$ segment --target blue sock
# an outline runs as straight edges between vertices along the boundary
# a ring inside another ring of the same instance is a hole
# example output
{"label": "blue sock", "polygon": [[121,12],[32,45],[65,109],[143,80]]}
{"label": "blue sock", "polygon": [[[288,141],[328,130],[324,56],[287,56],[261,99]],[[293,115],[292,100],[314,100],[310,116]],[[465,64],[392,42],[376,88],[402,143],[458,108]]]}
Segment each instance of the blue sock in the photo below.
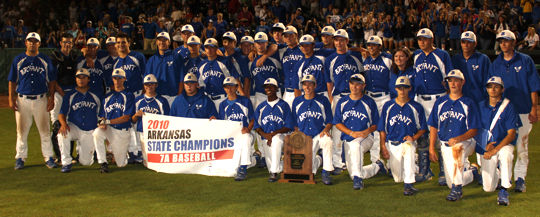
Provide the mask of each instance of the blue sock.
{"label": "blue sock", "polygon": [[240,168],[243,169],[247,169],[247,165],[241,165]]}

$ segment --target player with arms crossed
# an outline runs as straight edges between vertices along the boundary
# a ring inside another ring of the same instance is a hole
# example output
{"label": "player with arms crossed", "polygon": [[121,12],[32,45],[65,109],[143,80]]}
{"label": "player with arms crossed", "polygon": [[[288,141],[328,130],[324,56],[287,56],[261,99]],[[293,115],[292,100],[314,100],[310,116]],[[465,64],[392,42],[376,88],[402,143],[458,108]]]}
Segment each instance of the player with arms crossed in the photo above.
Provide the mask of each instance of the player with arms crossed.
{"label": "player with arms crossed", "polygon": [[[500,179],[501,189],[498,194],[497,203],[501,205],[509,205],[509,194],[507,190],[511,187],[512,168],[514,147],[516,144],[516,133],[521,125],[521,121],[518,114],[510,100],[502,97],[504,90],[504,83],[500,77],[494,76],[487,81],[486,87],[489,98],[479,103],[479,110],[481,115],[482,127],[484,131],[488,131],[491,136],[488,140],[477,139],[476,151],[481,157],[482,166],[483,188],[486,192],[494,192]],[[480,131],[475,138],[483,135]],[[484,142],[483,144],[478,142]]]}
{"label": "player with arms crossed", "polygon": [[535,67],[534,62],[530,56],[515,51],[515,45],[516,41],[515,36],[511,31],[505,30],[496,35],[501,47],[502,52],[493,63],[489,71],[491,76],[498,76],[504,81],[506,91],[504,93],[513,104],[520,117],[523,126],[518,129],[518,137],[516,146],[517,152],[517,158],[514,170],[514,178],[516,182],[515,189],[516,192],[526,192],[525,180],[529,159],[528,153],[529,135],[532,129],[532,124],[538,121],[537,107],[538,101],[538,91],[540,91],[540,78]]}
{"label": "player with arms crossed", "polygon": [[402,76],[397,78],[395,85],[397,93],[397,97],[385,103],[383,107],[377,130],[380,131],[380,143],[383,157],[389,160],[389,165],[395,182],[404,182],[404,189],[403,193],[408,196],[413,195],[416,190],[413,185],[415,182],[415,166],[416,141],[427,131],[427,127],[423,107],[417,102],[409,98],[409,92],[411,89],[410,79],[406,76]]}
{"label": "player with arms crossed", "polygon": [[62,173],[70,173],[72,166],[71,147],[70,142],[74,141],[78,141],[79,161],[82,165],[88,166],[94,162],[94,151],[95,147],[92,134],[96,128],[98,121],[98,113],[101,108],[101,100],[98,95],[92,92],[89,85],[91,80],[90,73],[87,69],[83,68],[76,72],[76,79],[77,87],[65,93],[63,98],[59,116],[59,121],[61,126],[57,137],[61,152],[62,169],[61,170]]}
{"label": "player with arms crossed", "polygon": [[462,196],[462,186],[469,184],[475,179],[479,178],[478,169],[478,165],[473,164],[469,167],[467,158],[472,155],[475,149],[475,142],[473,138],[477,134],[477,129],[481,127],[478,111],[475,103],[469,98],[463,95],[462,90],[463,84],[466,82],[462,73],[457,69],[451,71],[446,77],[451,94],[438,98],[435,102],[427,123],[430,127],[430,142],[429,153],[431,162],[436,162],[439,160],[435,145],[438,138],[441,142],[441,149],[444,166],[447,173],[446,180],[448,187],[451,187],[451,193],[445,198],[449,201],[458,201]]}
{"label": "player with arms crossed", "polygon": [[341,133],[341,138],[344,142],[344,149],[346,158],[346,162],[350,175],[353,180],[353,190],[360,190],[364,188],[363,180],[371,177],[381,170],[387,172],[383,162],[379,160],[375,163],[369,165],[363,166],[364,162],[363,156],[374,145],[372,133],[376,130],[379,119],[378,110],[375,101],[368,96],[364,95],[363,91],[365,87],[364,78],[361,74],[353,74],[348,81],[351,94],[343,97],[337,102],[333,123]]}

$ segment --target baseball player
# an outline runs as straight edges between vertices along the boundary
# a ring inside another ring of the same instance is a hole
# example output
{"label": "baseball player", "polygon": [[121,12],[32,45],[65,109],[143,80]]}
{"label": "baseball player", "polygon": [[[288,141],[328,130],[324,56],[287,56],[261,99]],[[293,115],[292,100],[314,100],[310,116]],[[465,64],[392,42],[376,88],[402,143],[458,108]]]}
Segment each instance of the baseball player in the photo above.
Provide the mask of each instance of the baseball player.
{"label": "baseball player", "polygon": [[252,87],[251,78],[251,74],[249,70],[248,59],[244,58],[241,51],[236,49],[237,40],[235,34],[232,32],[226,32],[223,36],[223,52],[224,56],[228,57],[236,70],[239,76],[239,80],[241,85],[240,88],[242,88],[245,95],[244,96],[250,97]]}
{"label": "baseball player", "polygon": [[[132,122],[136,124],[137,138],[141,144],[145,144],[145,138],[143,134],[142,120],[142,116],[147,113],[165,115],[170,115],[170,105],[168,100],[164,97],[157,93],[158,86],[158,80],[153,74],[149,74],[145,76],[143,83],[145,94],[135,98],[135,114],[131,118]],[[160,49],[160,43],[158,43],[158,49]],[[142,152],[145,149],[141,149]],[[158,41],[161,40],[158,38]]]}
{"label": "baseball player", "polygon": [[91,75],[87,69],[82,68],[76,72],[76,77],[77,87],[66,92],[63,99],[59,116],[59,121],[61,124],[58,134],[58,142],[61,149],[62,173],[70,173],[72,166],[71,147],[69,142],[78,141],[79,162],[83,165],[87,166],[93,164],[94,151],[95,147],[92,134],[96,128],[98,121],[98,114],[101,107],[101,100],[98,95],[93,93],[90,89]]}
{"label": "baseball player", "polygon": [[184,59],[184,65],[181,69],[181,81],[182,87],[181,87],[183,90],[183,80],[184,76],[190,73],[194,74],[198,79],[200,75],[197,66],[205,59],[201,57],[201,56],[199,52],[201,45],[200,38],[194,35],[190,37],[188,43],[187,41],[187,45],[189,52],[189,53],[188,57]]}
{"label": "baseball player", "polygon": [[182,62],[174,60],[179,59],[178,54],[169,49],[170,43],[170,38],[168,32],[162,32],[157,35],[156,43],[159,50],[148,60],[146,67],[145,75],[153,74],[158,80],[159,85],[157,87],[156,92],[162,97],[166,98],[171,105],[176,96],[182,93],[183,87],[180,82],[181,76],[180,71],[183,66]]}
{"label": "baseball player", "polygon": [[[77,60],[77,70],[84,68],[90,73],[90,79],[91,79],[89,83],[90,91],[95,94],[100,98],[102,98],[104,94],[103,85],[104,81],[108,87],[109,85],[110,78],[105,77],[107,76],[101,63],[97,58],[97,52],[100,47],[99,41],[95,38],[90,38],[87,42],[87,49],[86,56],[79,56]],[[92,68],[87,65],[87,56],[93,63],[94,67]]]}
{"label": "baseball player", "polygon": [[[282,171],[281,153],[282,151],[285,135],[294,129],[294,122],[289,105],[284,101],[277,97],[278,82],[272,78],[268,78],[263,85],[265,91],[268,97],[267,100],[259,104],[255,111],[254,115],[256,119],[254,126],[255,131],[263,138],[261,143],[259,143],[265,150],[266,158],[265,158],[270,176],[268,180],[270,182],[276,182],[278,179],[277,175]],[[265,34],[261,32],[257,34]]]}
{"label": "baseball player", "polygon": [[281,61],[284,73],[284,89],[283,98],[291,107],[295,97],[293,82],[293,78],[296,74],[294,70],[295,64],[303,58],[303,54],[298,43],[298,33],[295,27],[291,26],[287,26],[285,30],[283,35],[286,40],[287,46],[282,54],[280,49]]}
{"label": "baseball player", "polygon": [[335,31],[335,29],[331,26],[325,26],[322,30],[320,34],[321,36],[321,40],[322,42],[315,43],[315,47],[314,50],[317,51],[321,50],[322,49],[330,49],[335,50],[335,47],[333,38]]}
{"label": "baseball player", "polygon": [[[106,157],[106,149],[104,143],[105,139],[109,141],[118,167],[124,167],[128,162],[127,156],[129,143],[131,142],[131,136],[130,129],[132,126],[130,122],[131,116],[135,115],[134,108],[134,94],[126,89],[123,85],[126,80],[126,73],[122,68],[118,68],[113,71],[112,75],[114,88],[111,92],[105,95],[102,104],[99,114],[98,126],[93,133],[93,138],[98,161],[101,164],[100,173],[108,173],[108,165]],[[132,154],[130,151],[130,157]]]}
{"label": "baseball player", "polygon": [[242,181],[246,179],[247,175],[247,169],[256,165],[257,161],[261,157],[255,152],[254,145],[254,137],[252,134],[252,130],[254,126],[254,110],[249,98],[237,94],[238,83],[234,77],[228,77],[224,80],[223,87],[227,93],[227,100],[222,101],[219,107],[219,112],[218,119],[222,120],[237,121],[242,122],[242,137],[240,141],[241,150],[240,159],[240,165],[237,170],[237,174],[234,181]]}
{"label": "baseball player", "polygon": [[[364,188],[363,180],[372,177],[380,171],[387,171],[381,159],[369,165],[364,166],[364,162],[363,157],[366,152],[370,150],[373,145],[373,137],[372,133],[377,129],[377,125],[379,121],[379,116],[375,101],[368,96],[363,94],[365,86],[365,78],[360,74],[354,74],[347,80],[349,83],[350,94],[342,97],[336,104],[336,110],[334,116],[333,123],[341,133],[341,138],[344,142],[345,155],[347,168],[353,181],[353,190],[360,190]],[[335,46],[339,48],[339,45]]]}
{"label": "baseball player", "polygon": [[187,73],[184,78],[184,92],[180,95],[176,97],[171,106],[170,116],[182,117],[195,118],[208,118],[208,119],[217,117],[218,115],[216,108],[213,101],[201,91],[198,90],[198,81],[196,76],[191,73]]}
{"label": "baseball player", "polygon": [[[447,52],[433,46],[433,34],[430,29],[425,28],[418,31],[417,36],[420,49],[416,50],[413,55],[414,57],[414,66],[416,70],[416,74],[413,81],[414,87],[413,88],[417,94],[417,100],[424,108],[425,114],[427,119],[432,111],[433,105],[437,99],[447,94],[444,79],[449,71],[453,69],[451,59]],[[427,140],[427,135],[418,140],[418,151],[419,173],[415,181],[419,182],[431,179],[431,174],[429,157],[426,139]],[[446,181],[444,164],[441,161],[438,183],[442,186],[447,185]],[[443,160],[440,153],[438,159]],[[436,147],[439,149],[439,142]]]}
{"label": "baseball player", "polygon": [[[344,29],[339,29],[334,33],[333,40],[336,48],[336,52],[326,58],[324,65],[324,71],[329,73],[324,73],[327,86],[329,99],[332,104],[332,110],[335,115],[337,102],[343,97],[350,94],[349,85],[347,82],[352,75],[360,73],[364,71],[361,61],[361,57],[360,53],[349,51],[347,45],[349,41],[348,33]],[[332,137],[335,145],[333,161],[334,161],[334,175],[340,174],[343,169],[341,133],[335,125],[332,131]]]}
{"label": "baseball player", "polygon": [[[76,87],[75,78],[76,68],[77,52],[72,49],[74,40],[73,39],[73,35],[69,34],[62,34],[60,41],[61,49],[53,51],[50,56],[53,66],[56,70],[58,75],[55,90],[56,91],[54,96],[55,104],[54,109],[50,112],[53,129],[51,135],[51,140],[54,152],[57,158],[56,163],[61,164],[61,153],[58,144],[57,134],[61,126],[60,122],[58,120],[58,116],[62,103],[62,99],[66,92]],[[74,147],[74,141],[71,144],[71,151]]]}
{"label": "baseball player", "polygon": [[529,134],[532,128],[532,124],[538,121],[537,107],[538,101],[538,91],[540,91],[540,79],[535,67],[534,63],[531,57],[525,54],[515,52],[515,36],[511,31],[504,30],[497,35],[497,39],[501,47],[502,52],[493,63],[489,71],[491,76],[499,76],[504,82],[506,91],[504,93],[513,104],[518,114],[523,126],[519,128],[516,146],[517,152],[517,160],[514,168],[515,192],[526,192],[525,180],[529,158],[528,155]]}
{"label": "baseball player", "polygon": [[143,82],[142,82],[146,67],[146,59],[142,53],[134,51],[130,51],[129,47],[130,45],[130,38],[124,33],[119,33],[116,39],[116,47],[119,53],[119,57],[113,67],[115,69],[121,68],[126,74],[126,81],[124,85],[126,91],[133,93],[135,97],[141,95],[142,91]]}
{"label": "baseball player", "polygon": [[[44,54],[39,52],[41,41],[38,33],[32,32],[27,35],[25,42],[26,48],[26,52],[15,57],[11,66],[8,77],[9,85],[9,105],[11,109],[15,111],[15,115],[17,126],[17,132],[16,157],[15,170],[23,169],[25,160],[27,157],[27,138],[32,123],[33,116],[40,134],[41,142],[42,152],[46,162],[46,166],[50,168],[58,167],[53,158],[54,154],[51,143],[49,116],[48,112],[54,108],[54,95],[57,75],[50,58]],[[51,97],[47,99],[46,94],[48,91]]]}
{"label": "baseball player", "polygon": [[[192,50],[188,48],[189,46],[188,42],[190,42],[192,36],[196,36],[193,26],[189,24],[183,26],[181,30],[181,34],[184,44],[174,50],[174,53],[180,54],[180,56],[184,62],[189,58],[192,52]],[[203,53],[205,49],[199,49],[199,53]]]}
{"label": "baseball player", "polygon": [[[312,172],[315,175],[322,162],[324,163],[322,173],[322,180],[325,185],[332,185],[332,178],[330,174],[334,169],[332,161],[333,151],[333,143],[330,132],[332,125],[333,115],[332,117],[331,105],[327,97],[316,94],[315,91],[317,85],[317,81],[313,75],[305,75],[302,79],[302,88],[305,94],[297,97],[294,100],[292,110],[292,115],[295,120],[295,130],[298,130],[309,136],[313,139],[313,144],[312,148],[313,156],[313,163]],[[322,159],[317,153],[322,148]]]}
{"label": "baseball player", "polygon": [[427,131],[427,127],[423,107],[417,102],[409,98],[409,92],[411,88],[410,79],[406,76],[401,76],[396,81],[395,86],[398,96],[391,100],[386,102],[383,106],[377,129],[380,133],[380,146],[382,151],[383,157],[389,160],[389,165],[395,182],[404,182],[404,189],[403,193],[408,196],[412,195],[418,190],[414,188],[416,164],[415,165],[416,141]]}
{"label": "baseball player", "polygon": [[285,42],[283,36],[283,34],[286,29],[285,25],[282,23],[276,23],[272,26],[271,30],[272,38],[272,43],[277,44],[284,44]]}
{"label": "baseball player", "polygon": [[[366,79],[366,95],[370,96],[376,102],[379,114],[380,117],[382,109],[386,102],[390,100],[390,94],[389,83],[391,75],[392,55],[386,52],[382,53],[381,51],[382,45],[382,40],[377,36],[371,36],[366,43],[370,55],[363,59],[364,74]],[[380,159],[380,135],[376,130],[374,133],[374,144],[370,153],[371,161],[375,162]]]}
{"label": "baseball player", "polygon": [[315,93],[319,95],[324,95],[327,99],[329,91],[326,82],[324,74],[324,66],[325,58],[324,56],[315,54],[314,50],[315,42],[314,38],[310,35],[304,35],[300,40],[300,48],[304,55],[304,57],[296,63],[293,70],[294,74],[292,78],[291,86],[295,89],[295,96],[297,97],[302,95],[302,86],[301,81],[304,76],[309,75],[313,76],[317,82]]}
{"label": "baseball player", "polygon": [[248,58],[248,55],[253,51],[254,47],[254,39],[250,36],[243,36],[241,39],[240,44],[240,48],[242,52],[242,55],[246,58]]}
{"label": "baseball player", "polygon": [[492,136],[492,142],[485,144],[477,144],[476,151],[481,157],[482,167],[483,187],[486,192],[494,192],[500,179],[502,189],[499,191],[497,202],[501,205],[509,205],[509,194],[507,190],[511,187],[513,153],[516,142],[516,138],[517,131],[522,124],[518,114],[509,99],[502,97],[504,90],[504,83],[500,77],[494,76],[487,81],[486,87],[489,98],[479,103],[478,105],[481,116],[481,124],[483,129],[489,130]]}
{"label": "baseball player", "polygon": [[[462,186],[466,185],[479,177],[477,164],[468,165],[467,157],[473,154],[475,147],[475,142],[473,138],[477,134],[477,129],[481,126],[477,108],[475,103],[469,98],[463,95],[462,90],[463,85],[466,81],[462,73],[457,69],[453,69],[445,78],[448,83],[450,94],[438,98],[435,102],[427,123],[430,127],[430,140],[429,155],[432,162],[438,162],[438,154],[435,147],[438,138],[441,143],[441,151],[445,170],[447,173],[446,180],[448,187],[451,187],[451,193],[445,198],[449,201],[458,201],[462,196]],[[468,168],[466,172],[464,168]]]}
{"label": "baseball player", "polygon": [[[113,67],[117,60],[119,55],[116,46],[116,37],[109,37],[106,41],[106,51],[102,50],[98,50],[97,56],[99,61],[103,67],[103,70],[105,74],[108,84],[112,84],[111,75],[112,75]],[[110,92],[110,85],[107,85],[106,89],[106,93]],[[87,60],[87,65],[91,68],[95,66],[90,66],[92,62]]]}

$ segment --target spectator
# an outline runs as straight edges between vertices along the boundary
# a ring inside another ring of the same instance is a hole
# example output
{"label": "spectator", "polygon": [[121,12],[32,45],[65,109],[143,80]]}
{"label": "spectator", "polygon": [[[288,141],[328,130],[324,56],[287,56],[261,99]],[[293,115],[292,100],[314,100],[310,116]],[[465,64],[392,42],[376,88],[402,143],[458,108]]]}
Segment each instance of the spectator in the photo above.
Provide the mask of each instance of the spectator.
{"label": "spectator", "polygon": [[181,15],[182,13],[183,12],[179,10],[176,6],[177,5],[173,5],[172,8],[173,8],[173,12],[171,14],[171,19],[177,21],[175,20],[180,20]]}
{"label": "spectator", "polygon": [[4,42],[8,48],[14,48],[15,42],[15,36],[16,32],[15,27],[11,25],[11,20],[9,19],[7,19],[7,21],[2,30],[2,38],[4,41]]}
{"label": "spectator", "polygon": [[490,19],[486,16],[484,19],[483,23],[476,29],[476,32],[479,32],[480,38],[479,43],[480,41],[481,46],[481,50],[489,50],[489,48],[491,44],[497,33],[493,24],[492,23],[491,19]]}
{"label": "spectator", "polygon": [[97,0],[97,1],[94,6],[93,9],[94,22],[95,22],[99,21],[99,17],[102,11],[105,11],[106,7],[105,6],[102,2],[102,0]]}
{"label": "spectator", "polygon": [[321,14],[325,15],[328,10],[330,6],[330,5],[334,4],[334,1],[332,0],[320,0],[319,6],[321,9]]}
{"label": "spectator", "polygon": [[241,26],[240,26],[239,22],[234,22],[233,26],[234,26],[230,31],[234,33],[236,37],[238,42],[240,42],[241,38],[245,35],[245,29]]}
{"label": "spectator", "polygon": [[255,34],[259,32],[263,32],[268,35],[269,35],[270,29],[266,24],[266,20],[264,19],[260,19],[260,25],[256,27]]}
{"label": "spectator", "polygon": [[517,44],[516,45],[518,48],[518,50],[538,50],[539,48],[539,39],[540,41],[538,34],[536,34],[535,28],[532,26],[531,25],[528,29],[527,34],[522,42],[520,42]]}
{"label": "spectator", "polygon": [[[437,18],[436,16],[434,21],[435,29],[435,45],[436,47],[444,50],[446,41],[445,39],[446,37],[446,27],[447,23],[446,19],[446,15],[445,13],[441,13]],[[426,21],[427,17],[428,16],[422,16],[420,24],[420,28],[426,28],[421,25],[425,24],[430,22]],[[429,27],[430,26],[426,27],[429,28]]]}
{"label": "spectator", "polygon": [[137,23],[136,24],[136,28],[133,30],[136,31],[133,36],[135,44],[134,47],[136,50],[140,50],[144,49],[144,31],[143,29],[145,24],[146,26],[145,16],[146,15],[143,14],[139,15],[139,19]]}
{"label": "spectator", "polygon": [[391,50],[393,49],[393,38],[394,36],[392,32],[392,29],[395,24],[393,23],[391,19],[391,15],[386,15],[386,18],[382,24],[383,36],[383,40],[384,48]]}
{"label": "spectator", "polygon": [[217,16],[217,21],[214,22],[214,26],[215,26],[217,32],[216,35],[216,39],[220,42],[223,35],[227,30],[229,27],[228,22],[224,20],[223,19],[223,15],[222,13],[218,13]]}
{"label": "spectator", "polygon": [[271,9],[274,15],[279,18],[279,22],[284,23],[286,22],[287,18],[287,8],[286,10],[285,6],[281,5],[279,0],[275,0],[277,1],[274,1],[273,8]]}
{"label": "spectator", "polygon": [[280,5],[284,6],[286,9],[287,13],[290,13],[292,10],[292,0],[280,0]]}
{"label": "spectator", "polygon": [[[69,10],[69,14],[70,22],[75,23],[79,22],[78,21],[78,9],[74,0],[70,3],[70,7],[67,9]],[[78,35],[74,35],[75,38]]]}
{"label": "spectator", "polygon": [[252,13],[248,11],[248,8],[247,4],[244,4],[243,7],[243,11],[239,12],[238,17],[238,21],[239,21],[241,26],[248,27],[252,26],[253,24],[254,18]]}
{"label": "spectator", "polygon": [[162,32],[168,32],[167,28],[165,24],[165,21],[164,20],[160,20],[158,23],[158,27],[156,33],[157,34],[161,33]]}
{"label": "spectator", "polygon": [[235,20],[237,17],[239,10],[240,6],[240,1],[236,0],[230,0],[227,7],[229,16],[229,20]]}
{"label": "spectator", "polygon": [[[498,19],[494,29],[496,31],[495,34],[498,34],[504,30],[509,30],[509,27],[506,21],[506,16],[504,15],[500,15]],[[494,48],[496,51],[500,51],[500,47],[498,41],[495,41],[495,45]]]}
{"label": "spectator", "polygon": [[192,26],[196,35],[200,38],[202,38],[202,34],[201,34],[205,27],[204,28],[204,24],[201,23],[201,17],[197,16],[196,16],[191,23]]}
{"label": "spectator", "polygon": [[[110,22],[109,23],[108,28],[106,30],[108,29],[108,37],[117,37],[117,36],[119,33],[119,29],[115,28],[115,27],[114,23]],[[130,37],[131,39],[131,35],[127,35]]]}
{"label": "spectator", "polygon": [[209,8],[208,11],[208,15],[205,19],[205,23],[207,26],[210,20],[215,21],[217,20],[217,18],[214,14],[214,10],[211,8]]}
{"label": "spectator", "polygon": [[301,30],[303,27],[301,23],[301,20],[298,19],[296,13],[293,12],[293,14],[292,12],[289,21],[288,19],[287,26],[293,26],[297,29]]}
{"label": "spectator", "polygon": [[[26,48],[25,43],[26,36],[27,34],[22,30],[23,29],[19,27],[15,29],[17,30],[15,34],[15,48]],[[54,39],[54,35],[52,38]],[[55,32],[50,32],[53,33]]]}
{"label": "spectator", "polygon": [[75,37],[75,47],[78,49],[82,49],[86,47],[86,40],[84,34],[83,35],[81,31],[78,31],[77,33],[77,37]]}
{"label": "spectator", "polygon": [[526,20],[532,19],[532,10],[533,0],[521,0],[521,2],[520,6],[522,7],[523,13],[523,19]]}
{"label": "spectator", "polygon": [[86,39],[86,40],[92,37],[95,37],[95,30],[92,26],[92,21],[88,20],[90,21],[85,22],[87,23],[87,26],[86,27],[82,29],[82,33],[83,33]]}
{"label": "spectator", "polygon": [[354,38],[354,46],[359,47],[363,47],[364,43],[364,38],[365,34],[364,33],[364,29],[363,25],[362,18],[360,15],[356,15],[354,18],[353,26]]}
{"label": "spectator", "polygon": [[216,36],[216,29],[213,25],[213,20],[209,20],[208,23],[207,27],[204,29],[202,34],[203,36],[202,41],[206,41],[206,39],[213,38],[217,37]]}
{"label": "spectator", "polygon": [[174,30],[171,35],[172,35],[173,43],[173,49],[175,50],[183,44],[183,41],[181,29],[181,25],[179,23],[178,25],[176,24],[181,22],[180,21],[176,21],[174,26],[173,27]]}
{"label": "spectator", "polygon": [[148,49],[157,50],[155,40],[157,33],[158,26],[156,22],[157,22],[158,18],[156,17],[148,17],[148,22],[143,25],[144,46],[144,50],[150,50]]}
{"label": "spectator", "polygon": [[260,19],[266,19],[268,15],[269,10],[268,9],[267,5],[263,5],[262,7],[256,15],[256,17],[258,17]]}
{"label": "spectator", "polygon": [[419,28],[414,15],[410,15],[404,26],[405,26],[404,38],[405,46],[410,49],[413,47],[414,39]]}
{"label": "spectator", "polygon": [[[103,45],[103,40],[107,40],[106,39],[109,34],[107,27],[104,27],[102,22],[100,21],[98,21],[98,26],[99,27],[95,28],[95,36],[99,41],[100,46],[102,43]],[[114,29],[114,25],[113,23],[113,27]],[[90,20],[89,22],[91,22]],[[110,22],[109,24],[111,24]]]}
{"label": "spectator", "polygon": [[24,22],[21,18],[18,22],[18,28],[22,28],[21,29],[26,35],[28,32],[28,30],[26,26],[24,26]]}
{"label": "spectator", "polygon": [[310,0],[310,10],[309,15],[313,17],[320,17],[319,0]]}
{"label": "spectator", "polygon": [[67,31],[67,33],[71,34],[75,37],[73,38],[77,38],[78,34],[79,34],[80,30],[78,27],[78,23],[74,22],[72,25],[72,28],[71,29]]}
{"label": "spectator", "polygon": [[130,38],[133,38],[133,36],[132,34],[135,28],[132,22],[132,18],[128,16],[125,23],[120,26],[120,31],[127,34]]}
{"label": "spectator", "polygon": [[63,24],[61,24],[58,31],[56,33],[57,38],[56,38],[58,42],[61,40],[58,40],[62,38],[61,37],[64,33],[68,33],[67,32],[65,28],[65,25]]}
{"label": "spectator", "polygon": [[396,48],[403,46],[404,46],[404,39],[405,31],[407,31],[407,27],[405,25],[402,17],[400,16],[397,17],[397,21],[394,25],[392,29],[394,46]]}
{"label": "spectator", "polygon": [[48,36],[46,40],[47,46],[49,48],[56,48],[57,46],[57,41],[56,41],[57,39],[54,31],[51,31]]}
{"label": "spectator", "polygon": [[450,29],[450,33],[449,37],[450,41],[450,49],[457,50],[461,49],[460,48],[461,28],[461,26],[458,15],[457,13],[454,13],[452,17],[448,20],[448,28]]}

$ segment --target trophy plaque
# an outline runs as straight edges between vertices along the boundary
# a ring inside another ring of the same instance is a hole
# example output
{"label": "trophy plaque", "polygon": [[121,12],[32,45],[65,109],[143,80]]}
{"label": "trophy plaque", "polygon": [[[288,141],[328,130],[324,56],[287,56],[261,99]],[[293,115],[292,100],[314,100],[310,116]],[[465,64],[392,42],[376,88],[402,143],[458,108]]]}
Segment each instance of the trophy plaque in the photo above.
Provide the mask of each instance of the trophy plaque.
{"label": "trophy plaque", "polygon": [[281,174],[281,178],[278,182],[298,183],[311,184],[315,184],[314,177],[312,171],[313,158],[312,155],[312,138],[299,131],[294,131],[291,135],[287,135],[284,140],[284,164],[283,173]]}

